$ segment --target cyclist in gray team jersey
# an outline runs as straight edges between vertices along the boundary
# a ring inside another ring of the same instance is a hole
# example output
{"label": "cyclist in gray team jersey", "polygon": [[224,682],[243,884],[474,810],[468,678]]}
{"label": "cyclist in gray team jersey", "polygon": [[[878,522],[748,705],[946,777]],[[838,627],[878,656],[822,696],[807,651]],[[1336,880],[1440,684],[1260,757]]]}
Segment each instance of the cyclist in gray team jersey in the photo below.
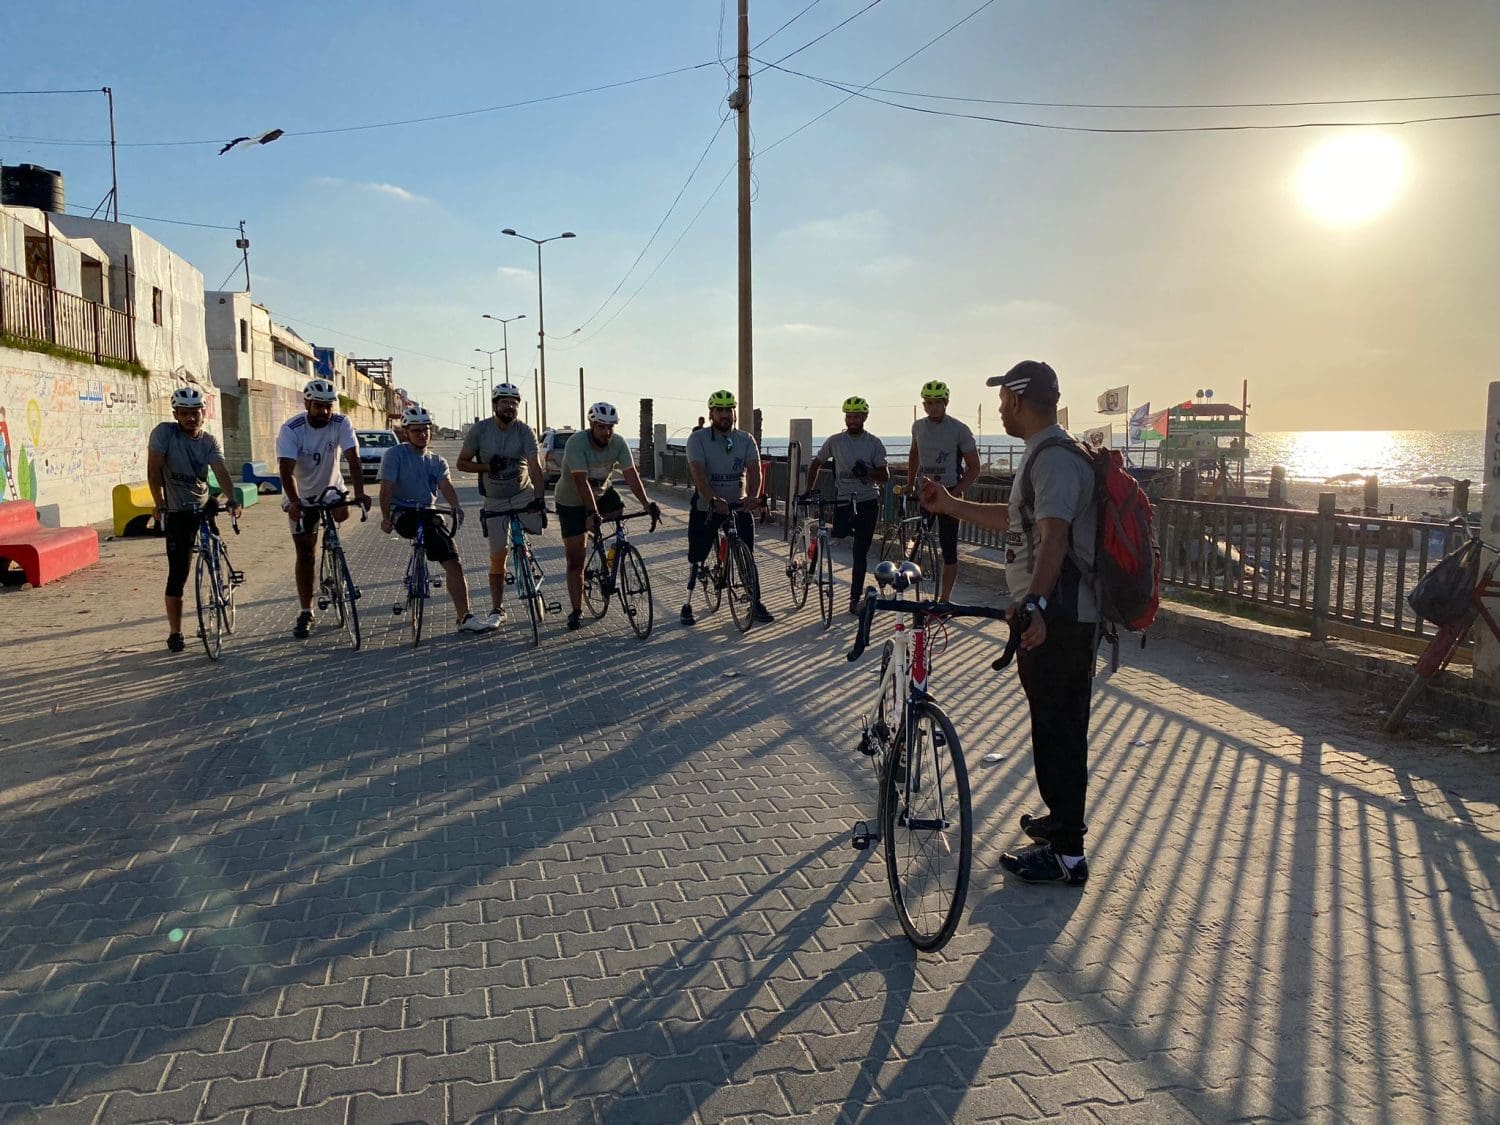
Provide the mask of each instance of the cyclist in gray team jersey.
{"label": "cyclist in gray team jersey", "polygon": [[871,407],[862,396],[851,396],[842,404],[847,430],[829,436],[808,468],[808,493],[816,487],[822,467],[831,460],[836,468],[836,498],[840,502],[835,512],[833,537],[852,536],[852,573],[850,614],[858,614],[867,568],[867,557],[878,519],[881,487],[889,478],[886,450],[880,438],[866,431],[865,424]]}
{"label": "cyclist in gray team jersey", "polygon": [[[543,517],[545,478],[539,461],[537,440],[530,426],[517,418],[521,399],[519,387],[505,381],[492,388],[493,417],[474,424],[464,440],[457,463],[459,471],[480,474],[480,489],[485,498],[482,511],[493,514],[524,510],[534,514],[536,523],[527,518],[528,530],[540,531]],[[486,525],[490,548],[488,576],[492,602],[489,624],[497,628],[504,620],[503,598],[509,549],[508,522],[497,518]]]}
{"label": "cyclist in gray team jersey", "polygon": [[[945,383],[933,379],[920,388],[925,416],[913,423],[908,464],[907,486],[916,494],[923,479],[932,479],[960,498],[979,476],[981,467],[974,436],[967,425],[947,413],[950,391]],[[958,519],[950,514],[928,514],[928,519],[935,518],[943,564],[938,600],[949,601],[958,571]]]}

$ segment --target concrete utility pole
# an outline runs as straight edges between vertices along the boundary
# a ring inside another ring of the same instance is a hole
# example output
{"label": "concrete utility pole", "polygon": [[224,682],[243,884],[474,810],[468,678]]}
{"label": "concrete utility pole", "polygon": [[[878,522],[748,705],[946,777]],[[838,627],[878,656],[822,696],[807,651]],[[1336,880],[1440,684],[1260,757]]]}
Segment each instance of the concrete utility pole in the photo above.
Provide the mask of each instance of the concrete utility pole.
{"label": "concrete utility pole", "polygon": [[751,237],[751,166],[749,104],[750,100],[748,0],[738,0],[738,86],[728,102],[738,115],[738,249],[739,255],[738,294],[738,410],[740,419],[753,418],[753,355]]}
{"label": "concrete utility pole", "polygon": [[236,247],[242,250],[244,272],[245,276],[245,290],[248,295],[251,290],[251,281],[248,257],[248,251],[250,244],[245,229],[245,220],[239,220],[239,237],[235,242]]}
{"label": "concrete utility pole", "polygon": [[584,380],[584,368],[580,365],[579,372],[579,430],[585,429],[587,424],[586,415]]}

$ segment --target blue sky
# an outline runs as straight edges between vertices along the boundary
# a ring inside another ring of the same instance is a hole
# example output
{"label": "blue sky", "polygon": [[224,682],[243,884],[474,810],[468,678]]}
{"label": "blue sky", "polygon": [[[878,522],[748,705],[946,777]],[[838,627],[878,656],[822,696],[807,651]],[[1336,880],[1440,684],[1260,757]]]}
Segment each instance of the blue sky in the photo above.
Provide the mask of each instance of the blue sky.
{"label": "blue sky", "polygon": [[[1208,385],[1234,401],[1249,378],[1256,429],[1478,428],[1494,363],[1500,118],[1382,128],[1405,148],[1408,171],[1393,205],[1362,225],[1329,227],[1300,206],[1294,184],[1300,160],[1334,130],[1127,135],[1054,132],[921,115],[855,99],[756,160],[756,384],[769,435],[785,434],[787,417],[811,415],[825,432],[847,393],[870,398],[877,432],[904,432],[919,385],[934,376],[954,386],[954,411],[997,429],[984,377],[1030,355],[1057,366],[1075,427],[1092,421],[1092,400],[1106,387],[1130,384],[1132,401],[1169,405]],[[479,314],[527,315],[509,332],[513,375],[535,366],[535,251],[499,230],[579,236],[546,248],[547,331],[564,337],[596,311],[642,249],[720,121],[727,78],[717,66],[562,101],[411,126],[305,136],[219,157],[213,140],[280,127],[291,133],[455,112],[613,82],[715,59],[721,19],[718,0],[518,3],[88,3],[54,0],[9,25],[5,88],[114,87],[122,143],[200,139],[201,145],[120,149],[122,211],[215,224],[248,220],[256,298],[313,341],[395,358],[400,382],[450,418],[477,347],[499,347],[500,331]],[[1206,103],[1388,97],[1500,90],[1500,6],[1485,3],[1031,4],[999,0],[879,84],[907,91],[1040,101]],[[580,365],[591,397],[615,398],[630,425],[642,394],[673,429],[690,424],[709,390],[735,384],[735,180],[709,195],[735,157],[731,121],[634,274],[583,333],[547,345],[552,420],[572,420]],[[862,84],[980,5],[981,0],[885,0],[785,65]],[[1500,109],[1494,99],[1290,109],[1089,111],[920,102],[1042,122],[1117,126],[1375,119]],[[103,138],[102,97],[0,97],[0,137]],[[843,98],[842,93],[771,70],[756,79],[751,122],[762,150]],[[92,206],[108,188],[108,150],[0,139],[0,159],[63,169],[71,204]],[[208,285],[236,284],[233,232],[140,223],[202,269]],[[776,59],[865,7],[869,0],[823,0],[757,53]],[[753,42],[805,7],[808,0],[751,0]],[[638,296],[614,317],[707,200],[702,216]],[[734,45],[734,0],[727,0],[722,43]]]}

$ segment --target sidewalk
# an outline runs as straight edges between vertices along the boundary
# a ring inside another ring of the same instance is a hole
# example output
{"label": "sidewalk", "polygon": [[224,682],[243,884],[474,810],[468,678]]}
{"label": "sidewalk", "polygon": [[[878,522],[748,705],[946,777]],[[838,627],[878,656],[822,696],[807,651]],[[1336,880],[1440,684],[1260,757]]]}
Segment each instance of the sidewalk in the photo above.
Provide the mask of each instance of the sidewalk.
{"label": "sidewalk", "polygon": [[[1097,688],[1092,735],[1090,885],[1081,892],[1008,883],[995,861],[1035,799],[1020,685],[989,670],[999,634],[954,625],[933,681],[965,744],[977,812],[974,873],[961,931],[940,957],[914,956],[891,910],[881,857],[849,850],[849,826],[869,814],[874,787],[852,737],[878,659],[846,663],[852,619],[821,632],[814,608],[789,609],[779,538],[762,540],[762,578],[776,623],[739,637],[725,607],[690,630],[676,623],[686,575],[684,506],[664,492],[669,517],[655,537],[633,523],[656,592],[656,632],[638,643],[617,611],[571,635],[552,617],[535,651],[513,621],[496,635],[456,636],[444,596],[428,607],[429,637],[417,651],[392,613],[407,548],[369,524],[345,524],[366,633],[366,650],[351,653],[329,629],[292,641],[291,547],[273,498],[249,510],[230,551],[250,577],[223,664],[165,652],[160,540],[106,542],[100,565],[40,590],[0,593],[0,1121],[721,1121],[725,1120],[1476,1121],[1500,1119],[1500,761],[1381,737],[1357,697],[1317,690],[1168,641],[1123,653],[1129,665]],[[459,537],[476,604],[488,607],[477,517]],[[555,596],[565,601],[555,520],[539,551]]]}

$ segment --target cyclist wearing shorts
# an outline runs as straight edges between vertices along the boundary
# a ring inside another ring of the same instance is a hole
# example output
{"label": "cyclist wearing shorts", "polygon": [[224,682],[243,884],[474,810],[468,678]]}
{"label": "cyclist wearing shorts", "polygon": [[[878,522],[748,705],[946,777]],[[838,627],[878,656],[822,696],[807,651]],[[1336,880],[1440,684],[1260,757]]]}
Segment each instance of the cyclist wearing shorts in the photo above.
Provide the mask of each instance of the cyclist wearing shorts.
{"label": "cyclist wearing shorts", "polygon": [[181,632],[183,593],[202,519],[213,519],[213,510],[209,508],[208,472],[213,471],[232,515],[241,510],[218,440],[203,429],[204,399],[199,389],[189,386],[176,389],[171,398],[174,421],[159,423],[149,435],[147,476],[157,524],[165,536],[168,561],[165,604],[169,628],[167,648],[175,654],[185,648]]}
{"label": "cyclist wearing shorts", "polygon": [[599,401],[588,410],[589,429],[573,434],[565,445],[560,466],[560,476],[555,489],[555,505],[565,551],[567,586],[571,607],[566,626],[572,631],[580,628],[586,532],[599,526],[599,518],[623,511],[624,503],[611,481],[617,467],[640,504],[659,519],[659,507],[647,497],[626,440],[615,432],[619,414],[613,405]]}
{"label": "cyclist wearing shorts", "polygon": [[[687,453],[694,491],[691,501],[688,528],[689,594],[679,614],[683,625],[696,624],[691,602],[699,568],[712,548],[718,529],[730,515],[730,502],[743,502],[744,506],[734,513],[738,535],[753,549],[754,510],[760,506],[761,464],[758,446],[751,435],[735,427],[737,399],[730,391],[720,389],[708,397],[710,426],[692,432],[687,442]],[[774,620],[757,596],[753,612],[756,622],[768,623]]]}
{"label": "cyclist wearing shorts", "polygon": [[381,530],[389,535],[393,530],[405,539],[413,539],[419,526],[423,526],[424,546],[428,560],[442,566],[461,632],[483,632],[492,626],[469,611],[469,597],[461,561],[445,520],[432,512],[397,507],[401,504],[431,506],[439,492],[454,512],[454,532],[463,526],[464,514],[445,459],[429,451],[432,416],[420,406],[409,406],[401,415],[406,441],[385,451],[379,471],[380,488]]}
{"label": "cyclist wearing shorts", "polygon": [[[313,378],[304,386],[304,412],[285,422],[277,436],[276,449],[284,496],[282,507],[287,512],[296,554],[295,575],[300,612],[293,628],[293,636],[303,640],[310,635],[313,623],[314,555],[319,526],[317,513],[302,510],[301,499],[318,502],[328,488],[343,489],[345,481],[339,462],[341,454],[348,465],[355,503],[368,510],[371,502],[365,493],[357,439],[349,418],[333,410],[338,397],[335,385],[327,379]],[[349,506],[334,510],[334,518],[341,523],[349,517]]]}
{"label": "cyclist wearing shorts", "polygon": [[[531,426],[517,419],[522,396],[517,385],[507,382],[495,385],[492,391],[493,417],[476,422],[464,438],[457,464],[459,471],[479,474],[479,487],[484,498],[483,511],[491,515],[525,508],[535,514],[535,520],[525,520],[528,532],[539,532],[544,525],[544,476],[538,457],[538,442]],[[508,523],[498,518],[484,528],[490,540],[488,579],[492,602],[489,623],[496,628],[504,621],[503,599],[509,548]]]}
{"label": "cyclist wearing shorts", "polygon": [[[913,423],[908,464],[907,484],[916,494],[923,478],[929,478],[948,489],[953,496],[960,497],[979,476],[981,468],[975,439],[968,425],[948,415],[949,389],[945,383],[933,379],[922,386],[921,395],[926,416]],[[938,600],[949,600],[957,577],[959,520],[953,515],[937,514],[936,521],[943,566]]]}
{"label": "cyclist wearing shorts", "polygon": [[836,467],[836,497],[842,503],[836,510],[832,535],[839,538],[853,534],[850,614],[858,614],[867,567],[867,554],[872,542],[879,514],[880,486],[889,480],[886,449],[880,439],[864,430],[870,405],[861,396],[851,396],[842,404],[847,430],[831,435],[808,466],[808,492],[816,487],[820,470],[831,459]]}

